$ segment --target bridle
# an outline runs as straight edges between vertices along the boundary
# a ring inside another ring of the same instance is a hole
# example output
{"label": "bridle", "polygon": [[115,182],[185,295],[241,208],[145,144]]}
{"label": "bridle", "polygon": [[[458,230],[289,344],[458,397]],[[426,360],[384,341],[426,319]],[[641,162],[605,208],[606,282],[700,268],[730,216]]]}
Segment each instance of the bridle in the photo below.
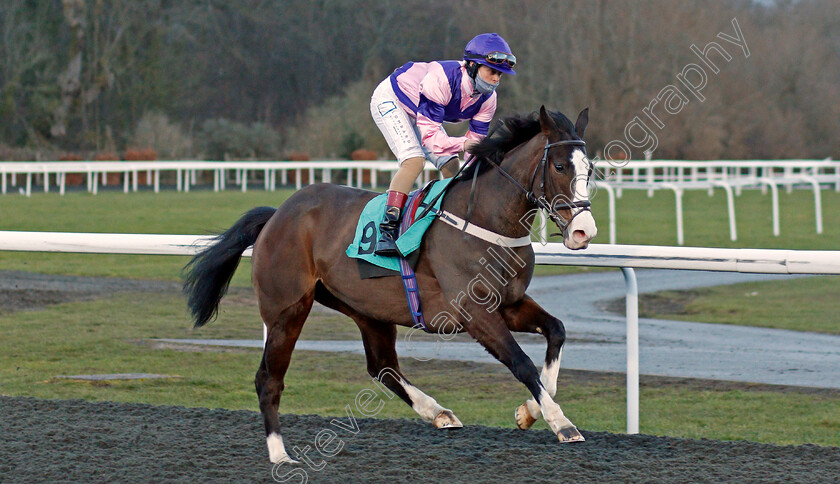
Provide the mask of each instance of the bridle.
{"label": "bridle", "polygon": [[[574,140],[564,140],[551,143],[547,140],[544,148],[544,152],[540,161],[535,167],[531,177],[530,189],[527,189],[497,164],[490,162],[501,174],[526,194],[528,201],[545,211],[549,218],[560,228],[564,235],[567,228],[575,217],[581,213],[590,210],[591,202],[587,200],[580,201],[558,202],[553,207],[545,195],[545,183],[548,176],[548,157],[549,151],[552,147],[567,145],[583,147],[585,152],[585,142],[579,139]],[[558,212],[562,210],[570,210],[576,208],[581,208],[578,212],[573,214],[567,222]],[[534,188],[537,174],[542,166],[543,175],[539,183],[540,195],[536,195]],[[593,172],[593,165],[590,160],[587,176],[587,183]]]}
{"label": "bridle", "polygon": [[[591,202],[587,200],[582,201],[558,202],[552,207],[550,202],[545,196],[545,181],[548,176],[548,154],[550,149],[557,146],[567,145],[584,147],[585,154],[585,143],[583,140],[566,140],[550,143],[547,139],[543,155],[539,163],[535,167],[531,177],[530,189],[527,189],[496,163],[488,162],[491,166],[496,168],[500,173],[523,192],[524,192],[529,202],[544,210],[548,216],[558,227],[564,236],[567,228],[576,216],[585,211],[590,211]],[[473,198],[475,192],[478,167],[474,170],[466,220],[468,224],[472,210]],[[422,219],[432,208],[435,203],[447,190],[444,190],[431,200],[420,214],[414,220]],[[533,190],[537,172],[543,167],[543,176],[540,182],[540,189],[542,195],[537,196]],[[464,163],[453,177],[457,179],[468,166],[482,161],[476,157]],[[567,221],[557,212],[560,210],[570,210],[574,208],[581,208]],[[587,184],[593,172],[594,166],[590,160],[587,176]],[[463,227],[464,231],[467,225]]]}

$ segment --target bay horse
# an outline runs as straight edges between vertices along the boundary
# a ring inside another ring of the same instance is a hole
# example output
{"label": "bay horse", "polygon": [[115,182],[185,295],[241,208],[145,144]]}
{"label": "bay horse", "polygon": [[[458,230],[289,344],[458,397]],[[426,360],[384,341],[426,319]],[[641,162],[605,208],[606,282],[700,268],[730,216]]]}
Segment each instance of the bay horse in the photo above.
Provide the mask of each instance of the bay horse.
{"label": "bay horse", "polygon": [[[514,411],[518,426],[526,430],[542,415],[562,443],[585,440],[553,399],[556,392],[560,358],[565,339],[564,325],[525,294],[533,274],[534,252],[527,238],[538,207],[547,210],[551,219],[561,228],[566,248],[583,249],[598,232],[589,208],[587,186],[592,167],[581,139],[588,121],[588,109],[582,110],[574,124],[562,113],[549,113],[543,105],[538,114],[505,118],[472,150],[476,160],[450,185],[441,209],[468,219],[470,223],[500,237],[495,243],[438,222],[431,224],[421,245],[415,272],[425,314],[438,315],[428,324],[430,332],[467,332],[527,387],[532,397]],[[346,314],[358,325],[365,349],[368,372],[437,428],[454,428],[463,426],[454,413],[410,383],[400,371],[396,351],[397,326],[413,326],[400,277],[360,278],[358,263],[345,254],[364,206],[378,193],[333,184],[316,184],[300,189],[278,208],[254,207],[185,266],[184,290],[197,328],[214,318],[244,250],[253,244],[252,280],[267,333],[263,356],[254,381],[264,422],[269,456],[272,463],[295,462],[285,450],[277,411],[291,355],[314,301]],[[545,363],[540,372],[516,342],[510,331],[542,334],[547,340]],[[524,245],[504,247],[505,238],[525,239]],[[484,276],[476,282],[482,270],[494,277]]]}

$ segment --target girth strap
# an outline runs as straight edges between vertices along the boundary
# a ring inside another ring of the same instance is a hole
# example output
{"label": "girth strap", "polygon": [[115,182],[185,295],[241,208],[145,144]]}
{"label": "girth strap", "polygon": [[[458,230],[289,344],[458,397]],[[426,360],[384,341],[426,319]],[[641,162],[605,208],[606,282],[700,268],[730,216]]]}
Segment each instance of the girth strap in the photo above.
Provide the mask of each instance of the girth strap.
{"label": "girth strap", "polygon": [[[409,309],[415,328],[421,328],[426,332],[430,332],[428,328],[422,311],[418,284],[416,278],[414,270],[408,262],[403,256],[398,256],[402,281],[406,296]],[[404,215],[400,225],[400,234],[402,234],[410,227],[414,220],[414,215],[427,193],[426,188],[431,187],[431,182],[421,190],[418,190],[411,193],[405,207]]]}
{"label": "girth strap", "polygon": [[445,210],[441,210],[438,214],[438,219],[443,222],[478,238],[492,243],[496,245],[511,247],[521,247],[531,245],[531,240],[530,236],[525,236],[517,238],[509,237],[496,233],[478,226],[473,223],[469,223],[463,219]]}

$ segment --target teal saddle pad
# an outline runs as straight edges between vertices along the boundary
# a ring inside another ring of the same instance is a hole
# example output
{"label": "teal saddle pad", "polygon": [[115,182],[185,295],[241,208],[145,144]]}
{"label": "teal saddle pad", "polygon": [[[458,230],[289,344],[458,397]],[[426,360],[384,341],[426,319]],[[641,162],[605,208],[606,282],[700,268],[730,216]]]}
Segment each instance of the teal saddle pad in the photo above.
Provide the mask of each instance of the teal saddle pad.
{"label": "teal saddle pad", "polygon": [[[363,260],[379,267],[399,273],[400,269],[399,257],[379,256],[373,253],[379,237],[379,225],[384,213],[386,202],[386,194],[381,194],[368,202],[361,214],[357,225],[353,242],[348,246],[346,253],[349,257]],[[404,256],[408,256],[420,247],[423,235],[436,217],[444,197],[440,196],[435,203],[433,209],[428,211],[423,218],[414,222],[396,241],[397,248]],[[426,202],[431,200],[446,189],[452,178],[433,183],[414,215],[418,216],[425,210]],[[412,215],[405,212],[404,216]]]}

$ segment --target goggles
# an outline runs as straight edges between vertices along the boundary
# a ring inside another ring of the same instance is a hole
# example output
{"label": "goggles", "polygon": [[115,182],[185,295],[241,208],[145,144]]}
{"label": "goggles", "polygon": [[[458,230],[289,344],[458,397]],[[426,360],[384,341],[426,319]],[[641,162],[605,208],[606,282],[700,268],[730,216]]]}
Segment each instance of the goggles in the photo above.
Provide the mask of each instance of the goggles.
{"label": "goggles", "polygon": [[505,64],[509,67],[514,67],[516,63],[516,57],[512,54],[497,51],[482,55],[472,55],[471,57],[474,59],[483,59],[490,64],[499,65]]}

